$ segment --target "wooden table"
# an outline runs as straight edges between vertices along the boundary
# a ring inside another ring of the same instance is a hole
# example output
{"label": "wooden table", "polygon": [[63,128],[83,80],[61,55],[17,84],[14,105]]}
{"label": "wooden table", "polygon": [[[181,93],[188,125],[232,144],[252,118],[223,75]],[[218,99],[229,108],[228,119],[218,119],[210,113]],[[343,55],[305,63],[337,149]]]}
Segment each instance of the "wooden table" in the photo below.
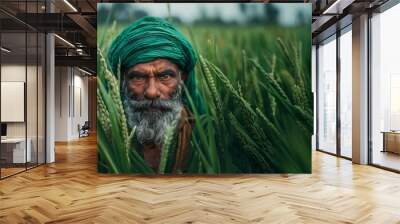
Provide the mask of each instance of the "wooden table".
{"label": "wooden table", "polygon": [[[1,159],[5,160],[5,163],[10,163],[17,164],[21,163],[30,162],[31,160],[31,148],[32,142],[30,138],[24,139],[26,138],[8,138],[4,139],[1,139],[1,147],[2,152],[1,155]],[[28,143],[26,148],[25,146],[26,142]]]}
{"label": "wooden table", "polygon": [[400,154],[400,131],[388,131],[384,132],[380,132],[383,133],[383,152],[390,152]]}

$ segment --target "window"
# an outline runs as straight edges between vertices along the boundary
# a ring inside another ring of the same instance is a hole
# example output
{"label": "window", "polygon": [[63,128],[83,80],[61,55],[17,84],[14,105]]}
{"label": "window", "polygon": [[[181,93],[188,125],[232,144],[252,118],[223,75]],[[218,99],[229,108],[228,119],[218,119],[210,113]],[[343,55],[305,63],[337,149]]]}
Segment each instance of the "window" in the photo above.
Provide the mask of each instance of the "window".
{"label": "window", "polygon": [[340,38],[340,145],[340,154],[345,157],[352,158],[352,33],[351,26],[349,26],[343,30],[342,30]]}
{"label": "window", "polygon": [[397,5],[379,14],[375,14],[371,19],[371,76],[371,97],[370,101],[371,107],[370,116],[371,122],[371,138],[372,142],[371,161],[373,164],[393,169],[400,170],[400,82],[400,65],[399,61],[400,43],[399,45],[400,34],[396,28],[400,19],[400,5]]}
{"label": "window", "polygon": [[336,36],[334,35],[326,41],[318,46],[318,52],[318,120],[318,149],[324,151],[332,153],[336,153],[336,91],[336,42]]}

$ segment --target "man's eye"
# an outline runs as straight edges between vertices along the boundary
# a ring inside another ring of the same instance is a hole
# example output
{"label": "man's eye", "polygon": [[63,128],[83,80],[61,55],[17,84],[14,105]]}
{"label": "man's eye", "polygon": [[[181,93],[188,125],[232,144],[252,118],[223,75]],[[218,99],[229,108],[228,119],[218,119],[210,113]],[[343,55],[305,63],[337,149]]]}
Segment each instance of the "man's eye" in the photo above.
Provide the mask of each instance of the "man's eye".
{"label": "man's eye", "polygon": [[167,74],[161,74],[157,77],[161,80],[167,80],[171,78],[171,75]]}
{"label": "man's eye", "polygon": [[145,79],[145,77],[141,75],[133,75],[132,77],[131,75],[131,80],[134,81],[144,81]]}
{"label": "man's eye", "polygon": [[132,77],[132,80],[144,80],[144,77],[139,76],[136,76]]}

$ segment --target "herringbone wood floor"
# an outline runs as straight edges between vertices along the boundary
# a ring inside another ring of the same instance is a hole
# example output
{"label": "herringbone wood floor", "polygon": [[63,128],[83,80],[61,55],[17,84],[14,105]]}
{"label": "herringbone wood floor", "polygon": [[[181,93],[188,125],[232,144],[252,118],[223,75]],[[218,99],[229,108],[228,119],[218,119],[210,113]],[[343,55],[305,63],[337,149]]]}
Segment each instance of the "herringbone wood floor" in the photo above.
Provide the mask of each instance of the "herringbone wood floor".
{"label": "herringbone wood floor", "polygon": [[313,153],[313,175],[244,175],[216,177],[148,177],[100,175],[96,173],[96,143],[94,137],[66,144],[56,144],[56,163],[40,167],[7,179],[0,181],[0,223],[173,223],[375,223],[400,223],[400,175],[368,166],[352,165],[351,162],[318,152]]}

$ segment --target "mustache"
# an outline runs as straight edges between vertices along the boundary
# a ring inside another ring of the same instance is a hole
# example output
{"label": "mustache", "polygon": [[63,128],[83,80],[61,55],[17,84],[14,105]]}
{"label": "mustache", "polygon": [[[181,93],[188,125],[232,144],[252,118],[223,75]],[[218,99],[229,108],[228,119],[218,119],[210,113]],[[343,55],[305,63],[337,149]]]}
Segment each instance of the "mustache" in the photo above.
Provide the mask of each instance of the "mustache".
{"label": "mustache", "polygon": [[169,99],[159,99],[161,98],[153,99],[147,99],[143,96],[139,97],[133,96],[132,93],[127,91],[127,89],[126,88],[128,99],[127,97],[127,102],[130,106],[132,110],[132,112],[153,112],[157,111],[164,112],[168,112],[174,110],[181,102],[182,86],[178,85],[177,89],[173,92],[172,97]]}
{"label": "mustache", "polygon": [[163,100],[159,99],[151,100],[144,99],[140,100],[136,100],[130,99],[132,100],[129,100],[131,104],[131,108],[132,108],[134,112],[149,111],[154,110],[165,111],[169,111],[173,110],[176,106],[176,101],[174,100]]}

